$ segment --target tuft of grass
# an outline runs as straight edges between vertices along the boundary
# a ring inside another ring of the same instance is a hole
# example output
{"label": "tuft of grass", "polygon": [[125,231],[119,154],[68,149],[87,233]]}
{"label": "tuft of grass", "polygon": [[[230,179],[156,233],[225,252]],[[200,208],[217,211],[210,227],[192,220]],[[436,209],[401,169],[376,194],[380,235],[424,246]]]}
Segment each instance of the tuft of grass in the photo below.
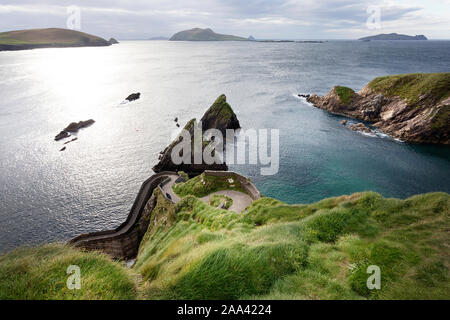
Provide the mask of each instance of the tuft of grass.
{"label": "tuft of grass", "polygon": [[[121,263],[112,261],[109,257],[98,252],[86,252],[60,244],[52,244],[33,248],[25,248],[17,249],[0,257],[0,299],[26,300],[81,299],[111,300],[116,299],[135,299],[137,295],[137,285],[136,276]],[[71,264],[80,267],[81,277],[81,289],[69,290],[66,283],[69,276],[66,271]]]}
{"label": "tuft of grass", "polygon": [[223,209],[229,209],[233,202],[232,198],[228,197],[228,196],[216,194],[216,195],[211,196],[209,203],[212,207],[217,207],[223,203]]}
{"label": "tuft of grass", "polygon": [[342,104],[349,104],[352,100],[352,98],[355,93],[355,91],[350,88],[342,86],[335,86],[334,88],[336,93],[338,96]]}
{"label": "tuft of grass", "polygon": [[450,73],[418,73],[414,74],[405,74],[380,77],[376,78],[369,83],[369,87],[376,92],[389,97],[396,96],[406,99],[409,105],[416,105],[420,103],[428,103],[435,104],[449,97],[450,95]]}

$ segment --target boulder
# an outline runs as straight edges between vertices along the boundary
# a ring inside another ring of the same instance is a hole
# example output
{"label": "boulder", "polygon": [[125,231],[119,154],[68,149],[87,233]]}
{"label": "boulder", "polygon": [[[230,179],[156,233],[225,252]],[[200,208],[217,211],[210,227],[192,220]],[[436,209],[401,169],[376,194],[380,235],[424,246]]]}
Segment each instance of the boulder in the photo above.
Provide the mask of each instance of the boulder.
{"label": "boulder", "polygon": [[362,123],[359,123],[351,125],[350,124],[349,128],[354,131],[358,131],[366,133],[371,133],[371,130],[366,126]]}

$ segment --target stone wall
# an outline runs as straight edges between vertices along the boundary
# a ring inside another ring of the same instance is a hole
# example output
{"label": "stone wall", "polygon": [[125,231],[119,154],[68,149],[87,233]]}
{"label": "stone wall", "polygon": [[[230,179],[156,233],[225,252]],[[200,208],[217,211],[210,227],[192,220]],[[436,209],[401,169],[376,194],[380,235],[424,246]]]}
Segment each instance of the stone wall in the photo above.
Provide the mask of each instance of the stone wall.
{"label": "stone wall", "polygon": [[[116,228],[111,230],[83,234],[69,241],[70,245],[91,250],[100,250],[117,259],[128,259],[133,258],[137,255],[140,243],[148,228],[150,214],[156,205],[156,198],[152,196],[153,192],[156,187],[161,189],[160,185],[170,181],[169,175],[178,175],[174,172],[161,172],[152,176],[142,184],[141,188],[131,209],[126,221]],[[242,187],[254,201],[262,196],[253,183],[243,176],[234,172],[226,171],[204,171],[205,175],[227,177],[231,177],[239,181]],[[165,197],[167,198],[164,192],[162,192]]]}
{"label": "stone wall", "polygon": [[116,228],[111,230],[83,234],[69,241],[70,245],[91,250],[101,250],[114,258],[127,259],[135,257],[139,248],[139,244],[147,229],[148,225],[148,219],[141,219],[149,214],[153,209],[156,204],[156,200],[150,201],[154,189],[170,175],[177,174],[173,172],[162,172],[152,176],[143,183],[128,216],[125,222]]}

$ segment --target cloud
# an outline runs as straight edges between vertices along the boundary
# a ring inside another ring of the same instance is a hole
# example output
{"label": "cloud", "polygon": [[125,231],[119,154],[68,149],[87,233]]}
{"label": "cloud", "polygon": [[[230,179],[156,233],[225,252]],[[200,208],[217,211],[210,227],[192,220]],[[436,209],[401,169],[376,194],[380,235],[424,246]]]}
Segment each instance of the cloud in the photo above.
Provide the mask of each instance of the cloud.
{"label": "cloud", "polygon": [[159,0],[136,0],[132,1],[118,0],[2,0],[0,7],[0,30],[43,27],[65,27],[67,17],[66,6],[77,5],[82,9],[82,31],[106,37],[113,36],[120,38],[147,38],[153,36],[164,35],[168,36],[176,32],[181,28],[202,27],[211,27],[217,32],[247,36],[251,34],[260,38],[345,38],[364,35],[372,32],[365,26],[368,17],[367,8],[371,5],[377,5],[381,7],[382,32],[424,33],[425,29],[429,35],[449,38],[450,27],[445,15],[447,11],[442,9],[450,5],[450,0],[428,0],[426,4],[417,0],[294,0],[185,0],[181,1]]}

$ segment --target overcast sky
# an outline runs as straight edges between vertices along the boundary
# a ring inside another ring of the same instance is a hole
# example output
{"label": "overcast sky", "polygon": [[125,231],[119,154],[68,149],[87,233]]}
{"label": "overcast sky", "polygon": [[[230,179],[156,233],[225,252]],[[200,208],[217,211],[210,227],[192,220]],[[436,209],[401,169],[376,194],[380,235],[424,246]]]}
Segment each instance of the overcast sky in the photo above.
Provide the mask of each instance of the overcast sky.
{"label": "overcast sky", "polygon": [[[81,31],[105,37],[115,37],[119,39],[144,39],[156,36],[170,36],[175,32],[196,27],[209,27],[217,32],[248,37],[252,35],[256,38],[299,39],[351,39],[374,34],[395,32],[413,35],[422,34],[435,39],[450,39],[450,0],[290,0],[186,0],[180,1],[168,0],[0,0],[0,31],[35,28],[54,27],[67,27],[67,6],[78,6],[81,10]],[[380,7],[381,29],[369,29],[366,23],[370,15],[367,11],[370,5]]]}

